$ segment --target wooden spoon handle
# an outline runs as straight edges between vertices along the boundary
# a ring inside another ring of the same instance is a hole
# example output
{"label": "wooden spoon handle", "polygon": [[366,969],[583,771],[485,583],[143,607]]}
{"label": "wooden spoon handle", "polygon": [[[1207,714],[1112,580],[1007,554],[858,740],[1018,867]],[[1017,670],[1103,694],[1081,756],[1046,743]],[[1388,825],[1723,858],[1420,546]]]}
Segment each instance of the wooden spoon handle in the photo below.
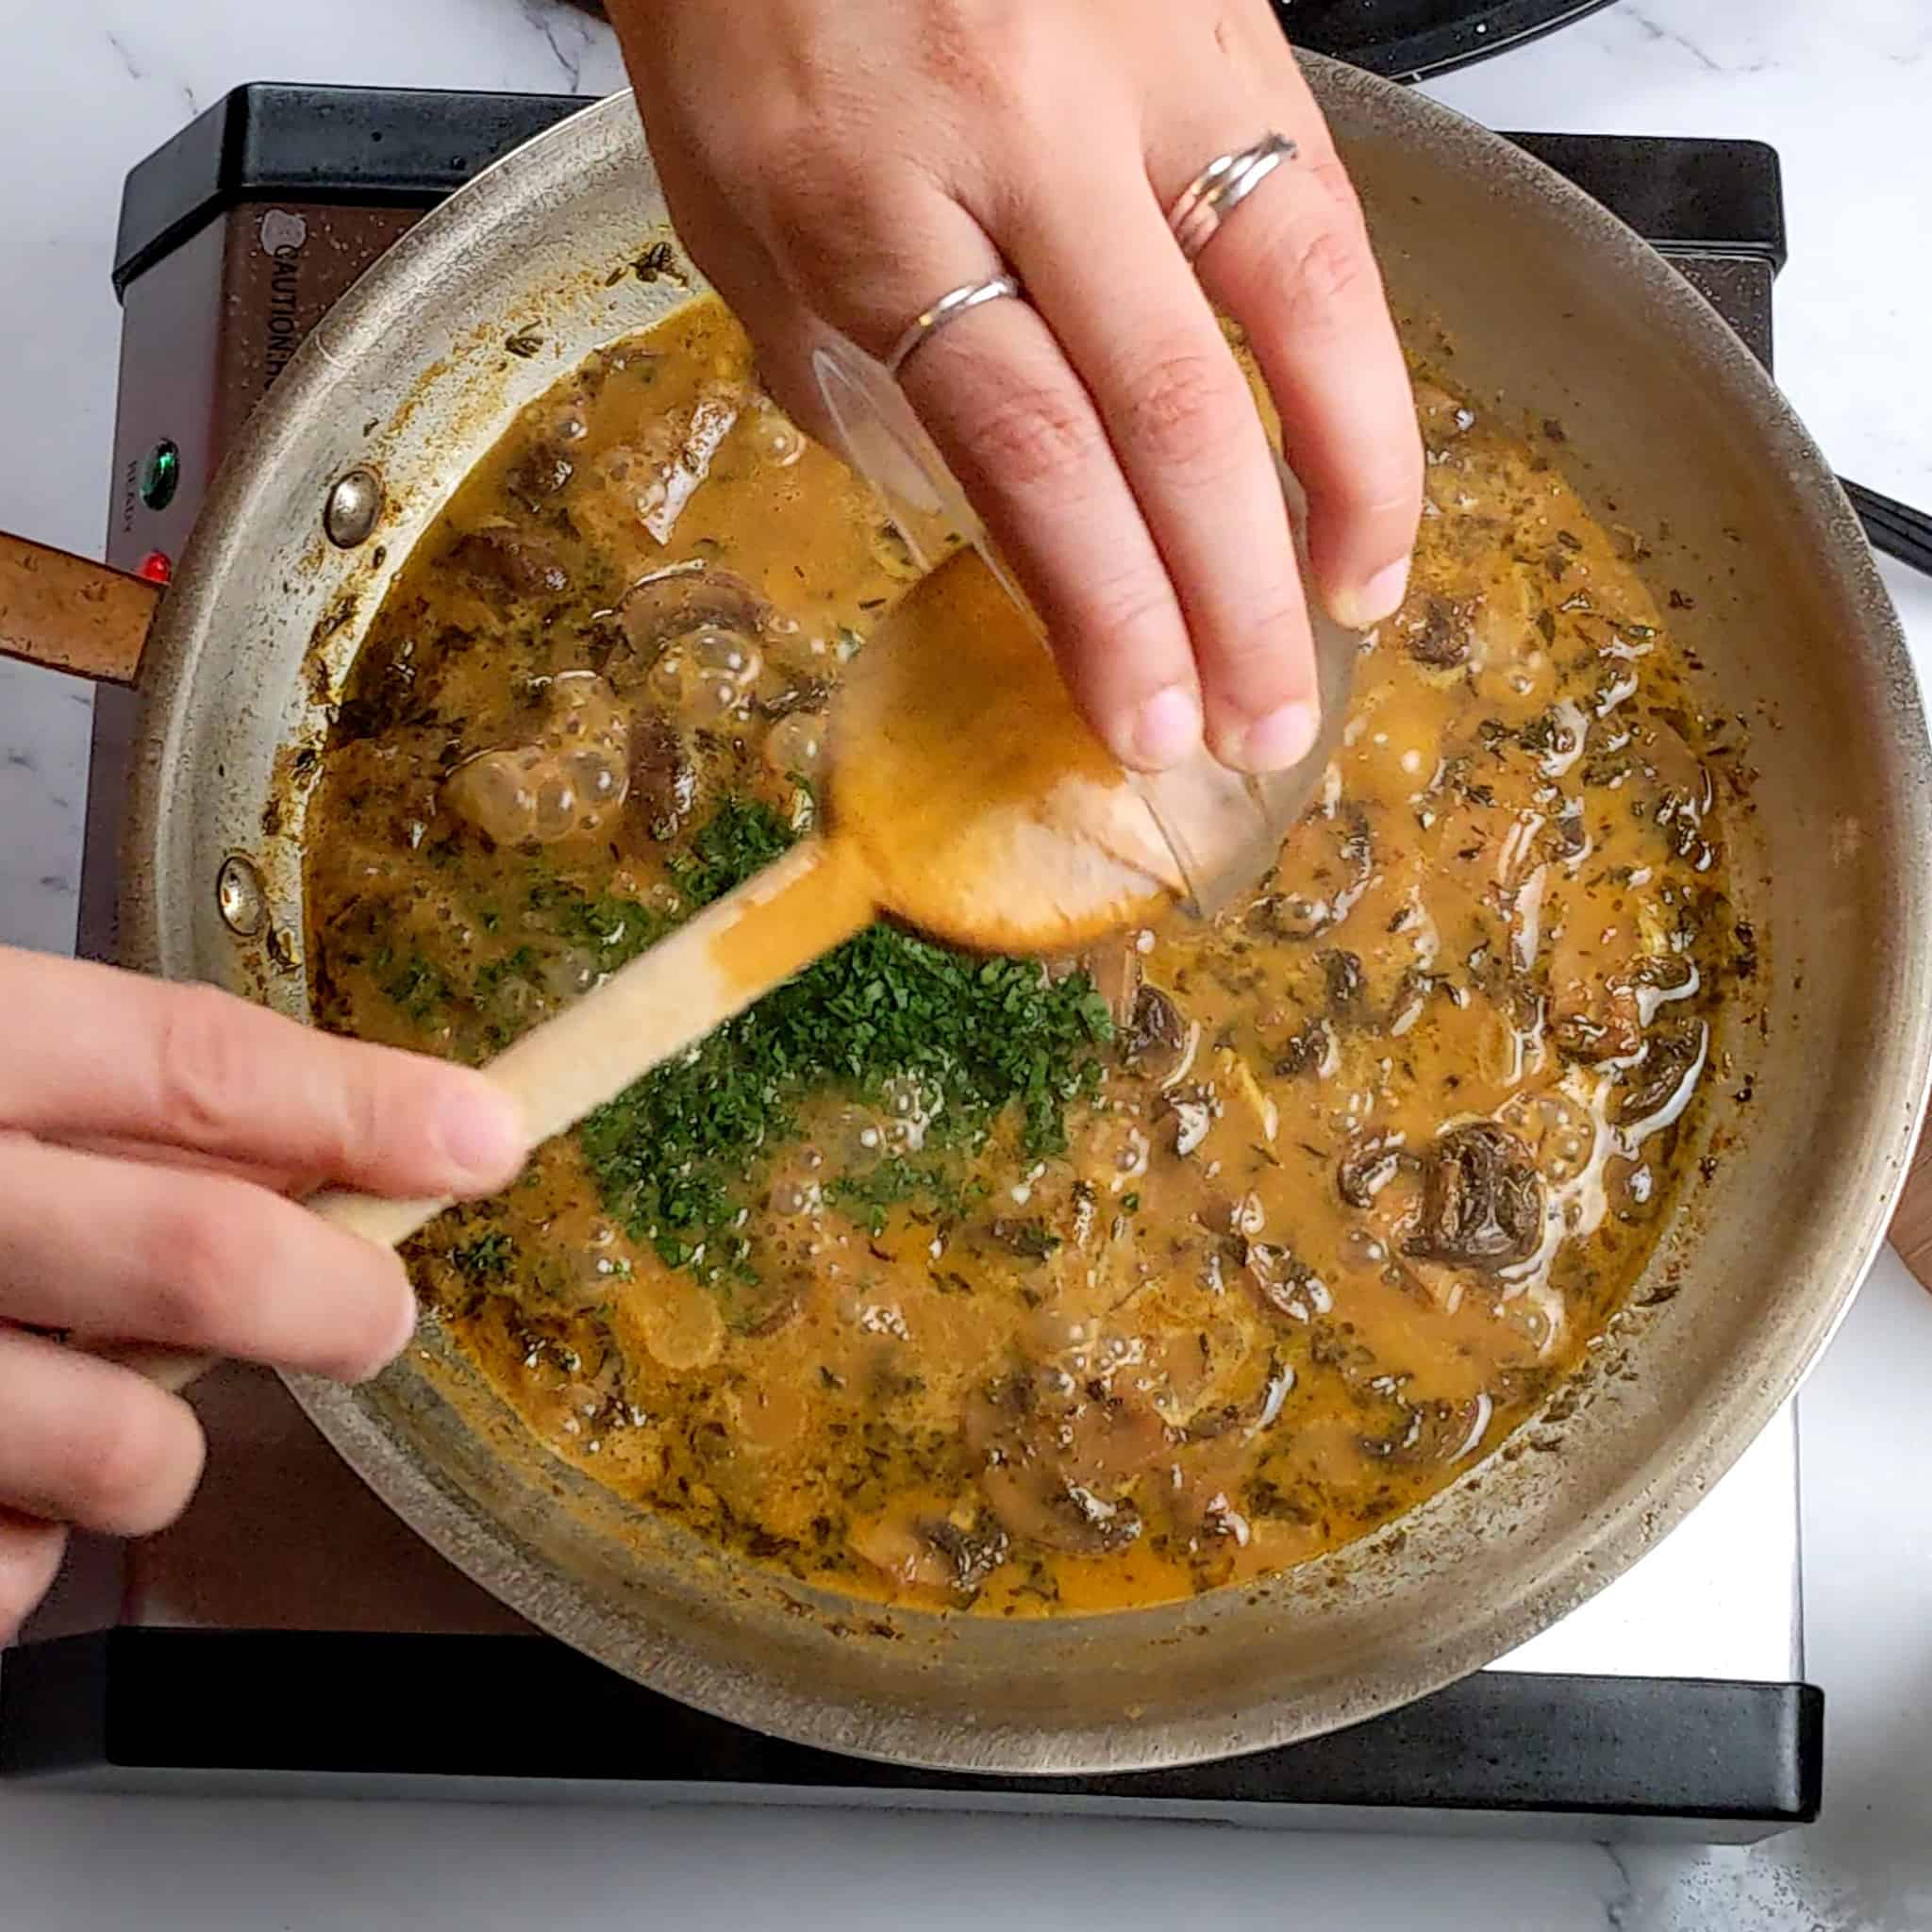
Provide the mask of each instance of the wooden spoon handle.
{"label": "wooden spoon handle", "polygon": [[[613,975],[608,982],[516,1042],[484,1070],[520,1105],[534,1145],[574,1125],[666,1059],[699,1041],[873,920],[876,910],[869,882],[842,852],[814,839],[806,841]],[[334,1224],[384,1245],[398,1245],[453,1203],[449,1199],[392,1200],[332,1190],[313,1197],[309,1206]]]}
{"label": "wooden spoon handle", "polygon": [[[617,973],[608,982],[520,1040],[483,1070],[519,1103],[534,1146],[575,1124],[661,1063],[704,1037],[871,922],[877,912],[869,879],[843,850],[816,839],[806,841]],[[387,1247],[398,1245],[450,1206],[451,1199],[394,1200],[339,1190],[312,1195],[307,1205],[331,1223]],[[214,1365],[210,1358],[123,1343],[94,1350],[177,1393]]]}

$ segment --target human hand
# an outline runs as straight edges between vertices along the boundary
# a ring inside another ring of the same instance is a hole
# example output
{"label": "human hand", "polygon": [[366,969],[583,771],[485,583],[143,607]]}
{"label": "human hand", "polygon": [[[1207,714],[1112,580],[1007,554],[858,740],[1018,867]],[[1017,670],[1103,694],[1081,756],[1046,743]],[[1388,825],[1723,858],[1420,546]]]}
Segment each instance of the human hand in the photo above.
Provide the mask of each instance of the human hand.
{"label": "human hand", "polygon": [[514,1108],[479,1075],[458,1067],[321,1034],[206,987],[174,986],[93,965],[0,948],[0,1643],[8,1639],[54,1578],[69,1524],[123,1536],[152,1532],[180,1512],[198,1479],[205,1447],[192,1409],[133,1372],[30,1329],[236,1357],[349,1380],[372,1374],[402,1349],[415,1324],[414,1297],[396,1255],[335,1228],[285,1197],[331,1181],[400,1196],[488,1194],[510,1180],[525,1153]]}
{"label": "human hand", "polygon": [[[1177,6],[1171,0],[612,0],[651,145],[681,238],[753,336],[774,394],[809,425],[820,416],[808,357],[817,317],[883,360],[911,320],[946,291],[1011,269],[1028,299],[988,302],[930,335],[904,365],[905,391],[1041,612],[1077,700],[1118,756],[1142,770],[1179,763],[1201,741],[1235,768],[1272,770],[1298,760],[1318,728],[1310,631],[1277,479],[1257,415],[1209,301],[1243,324],[1282,416],[1288,458],[1307,492],[1314,590],[1344,624],[1375,623],[1400,602],[1422,501],[1422,451],[1404,364],[1355,195],[1267,0]],[[1300,149],[1228,215],[1190,272],[1164,212],[1208,161],[1274,129]]]}

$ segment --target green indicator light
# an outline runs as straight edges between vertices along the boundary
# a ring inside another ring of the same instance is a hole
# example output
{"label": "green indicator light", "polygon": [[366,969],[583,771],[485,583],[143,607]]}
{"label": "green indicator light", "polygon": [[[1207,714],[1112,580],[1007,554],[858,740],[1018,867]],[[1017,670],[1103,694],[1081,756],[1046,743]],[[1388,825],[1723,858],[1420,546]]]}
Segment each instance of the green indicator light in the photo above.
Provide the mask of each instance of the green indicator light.
{"label": "green indicator light", "polygon": [[181,460],[178,449],[171,441],[162,441],[149,452],[143,462],[140,482],[140,491],[142,502],[152,511],[159,511],[167,508],[175,496],[180,478]]}

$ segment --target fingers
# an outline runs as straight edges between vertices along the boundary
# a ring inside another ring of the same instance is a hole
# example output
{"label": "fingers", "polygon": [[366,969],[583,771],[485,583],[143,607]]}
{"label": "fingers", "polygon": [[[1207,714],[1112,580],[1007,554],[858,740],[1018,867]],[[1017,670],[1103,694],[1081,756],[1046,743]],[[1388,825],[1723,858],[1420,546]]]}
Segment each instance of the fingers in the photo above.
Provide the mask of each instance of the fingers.
{"label": "fingers", "polygon": [[375,1374],[402,1348],[413,1327],[415,1308],[403,1266],[396,1255],[338,1228],[279,1196],[234,1178],[108,1159],[17,1137],[0,1144],[0,1318],[84,1334],[256,1360],[353,1381]]}
{"label": "fingers", "polygon": [[54,1583],[66,1546],[67,1531],[63,1525],[29,1518],[0,1508],[0,1648],[17,1639],[23,1623]]}
{"label": "fingers", "polygon": [[809,362],[814,332],[809,314],[758,241],[702,171],[666,168],[665,183],[676,226],[704,274],[753,340],[760,381],[792,421],[821,443],[837,448],[837,430],[824,409]]}
{"label": "fingers", "polygon": [[[1090,399],[1042,319],[1024,303],[1000,300],[975,309],[928,337],[904,365],[900,378],[908,400],[1035,605],[1083,711],[1125,762],[1154,769],[1173,762],[1199,741],[1198,698],[1185,626],[1167,575]],[[883,361],[910,320],[950,289],[999,274],[1000,256],[972,215],[919,170],[820,153],[791,168],[767,199],[759,240],[801,307]]]}
{"label": "fingers", "polygon": [[1379,622],[1401,603],[1422,505],[1423,453],[1407,374],[1357,201],[1298,70],[1285,58],[1254,126],[1203,118],[1159,137],[1149,161],[1159,193],[1171,200],[1214,153],[1247,144],[1268,125],[1281,126],[1301,149],[1233,209],[1193,265],[1208,294],[1243,325],[1280,414],[1288,460],[1309,495],[1308,536],[1317,591],[1338,621],[1357,627]]}
{"label": "fingers", "polygon": [[[1299,761],[1320,729],[1312,646],[1281,488],[1261,420],[1211,308],[1188,268],[1142,175],[1139,149],[1095,147],[1090,167],[1041,170],[1008,217],[1007,246],[1028,289],[1097,405],[1111,445],[1175,590],[1199,672],[1208,743],[1221,761],[1241,771],[1269,772]],[[1119,647],[1103,636],[1073,639],[1075,651],[1104,653]],[[1096,231],[1108,239],[1104,249],[1090,245]]]}
{"label": "fingers", "polygon": [[512,1178],[527,1148],[514,1105],[473,1071],[317,1032],[208,988],[173,985],[83,963],[0,949],[0,980],[8,1013],[8,1051],[0,1061],[0,1121],[48,1139],[96,1135],[158,1142],[314,1182],[328,1180],[401,1197],[486,1194]]}
{"label": "fingers", "polygon": [[[1186,625],[1169,576],[1091,398],[1041,315],[1026,302],[1003,299],[964,314],[919,343],[899,376],[908,400],[1037,608],[1078,704],[1117,755],[1130,765],[1157,770],[1183,758],[1200,741],[1200,699]],[[906,239],[902,251],[880,258],[849,239],[850,259],[829,255],[808,265],[791,242],[790,265],[813,310],[874,356],[887,357],[908,321],[948,290],[999,274],[1001,258],[970,213],[930,190],[921,197],[839,222],[793,220],[792,228],[856,237],[885,227]]]}
{"label": "fingers", "polygon": [[183,1173],[225,1174],[280,1193],[291,1191],[297,1178],[286,1170],[127,1136],[69,1132],[58,1143],[75,1152],[148,1163]]}
{"label": "fingers", "polygon": [[908,396],[1038,610],[1077,704],[1116,756],[1131,767],[1158,772],[1188,757],[1201,741],[1202,700],[1186,622],[1165,566],[1091,399],[1042,318],[1026,304],[1004,300],[965,315],[921,346],[901,378]]}
{"label": "fingers", "polygon": [[[48,1544],[15,1530],[17,1515],[67,1523],[112,1536],[148,1535],[175,1519],[192,1495],[203,1464],[204,1445],[199,1424],[186,1404],[125,1371],[36,1336],[0,1330],[0,1414],[8,1419],[0,1437],[0,1592],[19,1591],[29,1604],[40,1592],[27,1590],[37,1568],[53,1560]],[[0,1624],[6,1622],[7,1604],[0,1600]]]}

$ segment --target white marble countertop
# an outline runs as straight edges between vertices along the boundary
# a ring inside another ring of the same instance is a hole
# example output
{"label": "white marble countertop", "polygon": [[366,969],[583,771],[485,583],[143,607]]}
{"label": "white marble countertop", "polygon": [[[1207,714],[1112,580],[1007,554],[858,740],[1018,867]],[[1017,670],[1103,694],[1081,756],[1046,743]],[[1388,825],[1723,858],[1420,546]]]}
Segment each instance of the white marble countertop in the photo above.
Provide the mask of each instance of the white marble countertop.
{"label": "white marble countertop", "polygon": [[[1206,1919],[1451,1932],[1923,1932],[1932,1914],[1932,1304],[1887,1255],[1802,1399],[1807,1673],[1829,1695],[1824,1822],[1744,1853],[1239,1833],[1196,1827],[807,1814],[601,1813],[510,1808],[108,1800],[0,1790],[0,1932],[360,1928],[625,1924],[969,1928],[992,1906],[1012,1932],[1084,1924],[1100,1904],[1121,1932]],[[8,60],[0,64],[0,525],[97,555],[104,521],[119,326],[107,270],[125,171],[229,87],[251,78],[604,92],[621,79],[607,35],[551,0],[336,0],[326,7],[262,6],[259,0],[71,0],[58,8],[10,0]],[[1932,505],[1932,407],[1923,369],[1932,290],[1932,202],[1925,188],[1924,131],[1932,97],[1932,6],[1917,0],[1624,0],[1586,23],[1438,85],[1442,98],[1496,126],[1761,137],[1783,152],[1793,258],[1778,292],[1778,375],[1841,470],[1903,499]],[[0,666],[0,939],[57,949],[71,945],[87,745],[85,694],[18,668]],[[1922,664],[1932,663],[1932,584],[1889,573]]]}

